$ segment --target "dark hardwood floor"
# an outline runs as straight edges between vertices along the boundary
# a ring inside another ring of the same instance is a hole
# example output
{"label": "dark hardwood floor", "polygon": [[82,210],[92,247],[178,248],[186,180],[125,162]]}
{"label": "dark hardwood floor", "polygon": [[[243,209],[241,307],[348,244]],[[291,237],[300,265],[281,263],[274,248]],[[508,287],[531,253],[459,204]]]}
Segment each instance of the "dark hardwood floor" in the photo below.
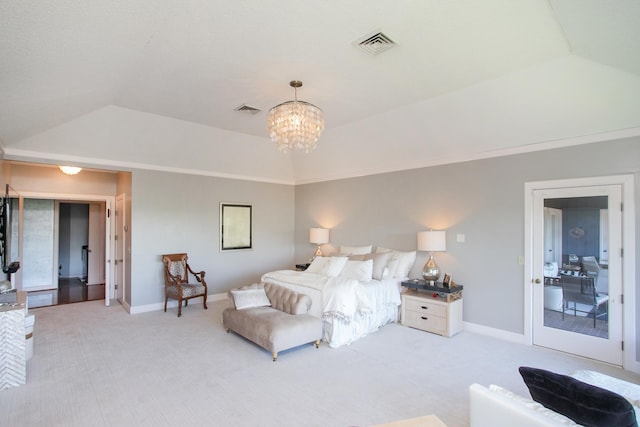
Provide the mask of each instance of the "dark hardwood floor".
{"label": "dark hardwood floor", "polygon": [[86,285],[78,278],[70,278],[68,279],[59,279],[58,298],[58,304],[64,304],[96,300],[105,298],[104,284],[98,285]]}
{"label": "dark hardwood floor", "polygon": [[78,278],[59,278],[58,289],[52,290],[29,292],[28,296],[30,308],[45,306],[57,305],[81,302],[104,299],[105,295],[104,284],[94,285],[85,285],[83,281]]}

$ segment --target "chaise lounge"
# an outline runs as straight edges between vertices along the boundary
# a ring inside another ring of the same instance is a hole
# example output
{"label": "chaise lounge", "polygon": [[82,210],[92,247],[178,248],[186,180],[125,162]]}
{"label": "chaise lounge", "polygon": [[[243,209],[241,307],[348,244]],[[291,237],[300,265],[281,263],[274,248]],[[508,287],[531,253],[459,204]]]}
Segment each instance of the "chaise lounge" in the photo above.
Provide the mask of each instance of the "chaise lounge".
{"label": "chaise lounge", "polygon": [[318,347],[323,333],[322,320],[308,314],[311,304],[311,297],[271,283],[259,283],[231,290],[229,294],[234,306],[223,310],[223,325],[227,332],[232,331],[238,334],[271,352],[275,363],[278,356],[278,352],[312,342]]}

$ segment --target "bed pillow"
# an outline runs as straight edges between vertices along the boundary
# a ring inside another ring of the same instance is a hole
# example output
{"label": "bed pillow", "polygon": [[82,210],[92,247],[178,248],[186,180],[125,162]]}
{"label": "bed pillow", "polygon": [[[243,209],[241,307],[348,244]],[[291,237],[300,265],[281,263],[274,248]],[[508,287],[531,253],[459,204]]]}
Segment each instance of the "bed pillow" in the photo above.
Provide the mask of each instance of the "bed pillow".
{"label": "bed pillow", "polygon": [[309,266],[305,271],[307,272],[319,274],[327,276],[334,277],[338,276],[344,267],[348,258],[346,257],[323,257],[319,256],[314,258],[314,259]]}
{"label": "bed pillow", "polygon": [[258,288],[236,289],[232,289],[230,293],[236,309],[239,310],[256,307],[270,306],[271,304],[268,298],[264,287],[256,287]]}
{"label": "bed pillow", "polygon": [[345,266],[348,260],[346,256],[345,257],[339,256],[329,257],[329,263],[327,268],[326,275],[332,277],[337,277],[341,272]]}
{"label": "bed pillow", "polygon": [[329,257],[316,256],[310,264],[305,271],[307,272],[325,275],[328,267],[329,261]]}
{"label": "bed pillow", "polygon": [[347,255],[359,255],[368,254],[372,252],[372,245],[368,245],[364,246],[340,246],[340,254]]}
{"label": "bed pillow", "polygon": [[407,278],[416,258],[416,251],[410,251],[406,252],[398,251],[382,247],[376,247],[376,253],[392,253],[391,258],[387,265],[391,277],[403,279]]}
{"label": "bed pillow", "polygon": [[392,256],[392,260],[394,257],[397,261],[396,269],[392,275],[392,277],[404,279],[408,277],[409,273],[415,262],[416,256],[416,251],[403,252],[395,251]]}
{"label": "bed pillow", "polygon": [[388,272],[387,266],[392,256],[392,252],[386,252],[384,253],[375,253],[360,255],[353,255],[349,256],[350,260],[364,261],[369,260],[373,260],[372,273],[372,278],[376,280],[382,280],[385,276],[385,271]]}
{"label": "bed pillow", "polygon": [[637,426],[635,413],[631,404],[627,399],[611,391],[582,382],[569,376],[555,373],[541,369],[520,366],[519,371],[534,400],[554,411],[566,416],[579,424],[586,426],[613,426],[628,427]]}
{"label": "bed pillow", "polygon": [[354,260],[348,260],[345,265],[341,272],[339,277],[348,279],[352,279],[357,280],[363,282],[367,282],[372,280],[373,260],[360,261]]}

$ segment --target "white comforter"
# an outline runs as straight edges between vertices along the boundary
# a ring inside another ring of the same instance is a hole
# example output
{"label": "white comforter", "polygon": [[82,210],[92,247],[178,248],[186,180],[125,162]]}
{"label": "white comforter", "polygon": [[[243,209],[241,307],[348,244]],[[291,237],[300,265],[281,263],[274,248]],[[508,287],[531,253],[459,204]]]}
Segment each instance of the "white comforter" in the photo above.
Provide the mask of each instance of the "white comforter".
{"label": "white comforter", "polygon": [[373,312],[374,306],[366,292],[362,283],[355,280],[338,277],[331,277],[313,273],[289,270],[279,270],[263,274],[262,281],[284,285],[291,284],[311,288],[322,293],[322,317],[339,319],[351,321],[357,313],[364,314]]}
{"label": "white comforter", "polygon": [[279,270],[267,273],[262,276],[262,281],[271,282],[285,286],[289,285],[313,289],[322,295],[322,318],[327,319],[339,319],[349,322],[357,316],[369,314],[386,305],[399,306],[401,302],[398,282],[396,279],[374,280],[367,282],[360,282],[356,280],[339,277],[331,277],[310,272],[287,270]]}

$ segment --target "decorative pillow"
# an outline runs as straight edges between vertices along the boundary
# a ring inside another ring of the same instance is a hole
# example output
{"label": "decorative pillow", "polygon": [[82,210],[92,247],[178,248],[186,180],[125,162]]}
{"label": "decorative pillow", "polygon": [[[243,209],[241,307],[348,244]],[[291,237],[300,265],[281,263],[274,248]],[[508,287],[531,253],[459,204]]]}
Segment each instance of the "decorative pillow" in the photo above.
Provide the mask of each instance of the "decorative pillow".
{"label": "decorative pillow", "polygon": [[588,427],[605,426],[631,427],[637,425],[635,413],[631,404],[623,397],[611,391],[582,382],[569,376],[555,373],[545,370],[527,367],[520,367],[519,371],[530,392],[533,399],[548,408],[570,418],[577,423]]}
{"label": "decorative pillow", "polygon": [[574,421],[567,417],[549,409],[537,402],[514,393],[497,385],[489,385],[489,390],[490,390],[503,396],[516,404],[521,405],[542,415],[548,418],[555,423],[570,426],[574,426],[578,425]]}
{"label": "decorative pillow", "polygon": [[372,280],[373,260],[362,261],[348,260],[346,264],[340,274],[340,277],[344,278],[357,280],[363,282],[367,282]]}
{"label": "decorative pillow", "polygon": [[372,252],[372,245],[368,245],[364,246],[340,246],[340,254],[347,255],[359,255],[368,254]]}
{"label": "decorative pillow", "polygon": [[239,310],[256,307],[270,306],[271,304],[268,298],[264,287],[256,287],[258,288],[238,289],[232,289],[230,292],[236,309]]}
{"label": "decorative pillow", "polygon": [[570,376],[580,381],[599,387],[606,389],[621,395],[630,401],[636,411],[636,420],[640,414],[640,385],[606,375],[598,372],[586,370],[580,370],[571,374]]}

